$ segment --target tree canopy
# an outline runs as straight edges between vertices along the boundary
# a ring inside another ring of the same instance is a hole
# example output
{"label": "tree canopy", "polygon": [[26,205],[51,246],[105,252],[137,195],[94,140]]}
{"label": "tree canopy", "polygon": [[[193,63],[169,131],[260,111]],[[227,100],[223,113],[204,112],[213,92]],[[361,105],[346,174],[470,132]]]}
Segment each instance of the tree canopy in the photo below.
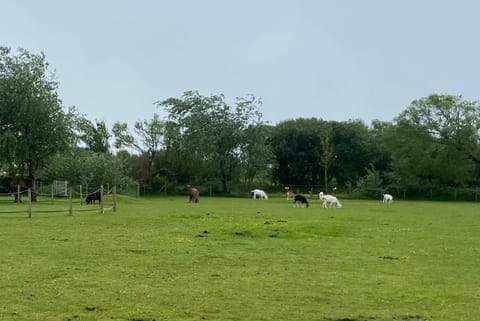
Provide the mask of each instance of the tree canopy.
{"label": "tree canopy", "polygon": [[[258,109],[262,102],[253,96],[245,98],[237,98],[233,108],[226,103],[224,95],[201,96],[197,91],[188,91],[180,98],[171,98],[156,103],[160,107],[164,107],[169,113],[168,117],[171,123],[168,142],[171,151],[175,150],[183,155],[187,155],[193,165],[194,175],[209,181],[219,179],[222,192],[229,192],[229,183],[235,180],[241,172],[242,159],[253,159],[253,154],[257,151],[254,140],[246,139],[256,130],[256,138],[258,143],[264,143],[266,138],[265,133],[260,128],[263,124],[261,120],[261,115]],[[260,154],[256,155],[256,161],[260,160]],[[264,157],[268,158],[269,154],[265,152]],[[250,179],[253,172],[249,170]]]}
{"label": "tree canopy", "polygon": [[0,47],[0,147],[4,152],[0,153],[0,157],[10,173],[24,175],[34,179],[36,171],[42,167],[48,157],[67,148],[73,140],[73,115],[68,111],[64,110],[57,93],[58,84],[55,80],[55,75],[50,70],[44,54],[33,54],[24,49],[19,49],[18,54],[14,54],[9,48]]}

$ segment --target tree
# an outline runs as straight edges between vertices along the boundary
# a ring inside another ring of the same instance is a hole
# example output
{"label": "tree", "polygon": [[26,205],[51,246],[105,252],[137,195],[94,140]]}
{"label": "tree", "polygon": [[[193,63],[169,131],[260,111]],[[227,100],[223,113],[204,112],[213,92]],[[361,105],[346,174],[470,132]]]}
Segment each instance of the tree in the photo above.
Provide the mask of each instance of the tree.
{"label": "tree", "polygon": [[320,162],[324,169],[324,188],[325,192],[328,192],[328,167],[330,163],[334,156],[333,153],[333,146],[332,146],[330,137],[331,135],[331,131],[328,127],[328,129],[324,130],[323,134],[321,134],[320,139],[322,147],[322,151],[320,159]]}
{"label": "tree", "polygon": [[382,181],[380,173],[371,163],[369,168],[366,169],[367,174],[359,179],[358,178],[356,191],[360,193],[361,195],[370,197],[374,198],[379,197],[383,190],[382,187]]}
{"label": "tree", "polygon": [[249,185],[253,185],[256,179],[263,182],[271,180],[271,176],[276,168],[277,164],[270,144],[268,144],[268,139],[271,131],[271,127],[263,125],[253,124],[255,125],[249,125],[244,131],[243,143],[240,149],[241,168],[245,182]]}
{"label": "tree", "polygon": [[301,119],[290,120],[279,123],[273,129],[270,141],[278,166],[275,171],[275,179],[280,182],[287,185],[317,185],[321,183],[323,179],[321,162],[319,161],[323,152],[322,145],[320,138],[323,132],[327,132],[329,128],[328,122],[314,118],[307,119],[299,118]]}
{"label": "tree", "polygon": [[480,107],[478,102],[465,101],[459,96],[433,94],[428,97],[413,101],[410,106],[395,119],[395,123],[385,132],[385,138],[391,152],[397,177],[404,177],[404,182],[414,183],[418,186],[460,186],[466,184],[471,178],[474,171],[480,164],[479,140],[480,118]]}
{"label": "tree", "polygon": [[106,125],[104,121],[95,120],[95,123],[93,123],[89,120],[83,117],[78,119],[77,124],[79,133],[78,134],[78,138],[86,144],[87,148],[97,153],[105,153],[109,152],[110,145],[109,140],[111,136]]}
{"label": "tree", "polygon": [[147,186],[151,186],[152,179],[155,174],[154,169],[154,161],[156,156],[162,145],[164,134],[165,122],[161,121],[158,114],[154,114],[153,118],[150,120],[137,121],[134,125],[134,130],[136,137],[129,132],[127,123],[116,122],[114,125],[112,130],[115,137],[115,141],[114,146],[117,148],[131,148],[140,153],[140,159],[144,159],[145,163],[146,172],[144,177],[144,181]]}
{"label": "tree", "polygon": [[76,147],[69,150],[63,153],[59,153],[51,157],[41,173],[41,178],[46,181],[61,180],[67,180],[72,186],[81,184],[96,187],[107,184],[112,185],[118,185],[131,183],[131,179],[126,175],[126,169],[121,157],[117,157],[109,153],[97,153],[91,150]]}
{"label": "tree", "polygon": [[339,185],[344,186],[354,184],[361,177],[365,176],[367,169],[371,163],[376,167],[383,168],[384,166],[378,166],[379,158],[379,151],[372,132],[365,123],[360,120],[351,120],[343,122],[331,121],[330,125],[332,129],[332,143],[334,147],[334,157],[335,161],[331,164],[329,169],[330,177],[335,177]]}
{"label": "tree", "polygon": [[13,54],[9,48],[0,47],[0,147],[3,151],[0,155],[2,161],[10,164],[10,168],[15,170],[15,174],[25,175],[34,180],[37,172],[50,156],[69,147],[73,140],[73,115],[71,111],[64,111],[57,93],[58,84],[55,80],[55,75],[49,69],[44,54],[33,54],[24,49],[19,49],[17,55]]}
{"label": "tree", "polygon": [[166,100],[157,102],[157,106],[165,108],[169,114],[169,120],[174,123],[171,133],[176,133],[177,137],[171,136],[169,142],[175,145],[176,150],[181,150],[183,155],[187,150],[196,168],[195,176],[199,179],[208,181],[219,180],[223,192],[229,192],[229,183],[239,177],[241,160],[240,156],[242,147],[246,145],[244,131],[251,125],[261,125],[261,115],[258,110],[261,102],[253,96],[245,98],[237,98],[233,109],[226,103],[224,95],[203,96],[195,91],[188,91],[180,98],[170,98]]}

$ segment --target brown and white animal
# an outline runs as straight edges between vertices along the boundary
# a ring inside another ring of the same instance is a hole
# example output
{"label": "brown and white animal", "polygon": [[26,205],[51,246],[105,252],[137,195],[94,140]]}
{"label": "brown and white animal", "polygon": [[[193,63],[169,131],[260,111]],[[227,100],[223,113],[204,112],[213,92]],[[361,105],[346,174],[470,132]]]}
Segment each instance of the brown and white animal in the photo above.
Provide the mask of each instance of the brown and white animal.
{"label": "brown and white animal", "polygon": [[288,190],[286,194],[287,198],[287,202],[289,200],[293,200],[295,195],[293,192],[294,191]]}
{"label": "brown and white animal", "polygon": [[331,195],[324,195],[323,191],[322,193],[321,191],[319,194],[319,199],[323,201],[322,206],[324,208],[330,208],[334,207],[338,208],[342,208],[342,205],[335,196]]}
{"label": "brown and white animal", "polygon": [[390,204],[393,202],[393,196],[390,194],[383,194],[383,203]]}
{"label": "brown and white animal", "polygon": [[195,203],[199,203],[199,193],[198,189],[194,188],[192,188],[190,189],[189,198],[189,202]]}
{"label": "brown and white animal", "polygon": [[294,196],[294,207],[309,207],[309,203],[305,196],[298,194]]}
{"label": "brown and white animal", "polygon": [[251,198],[255,200],[258,199],[263,199],[267,200],[268,198],[267,194],[262,190],[258,189],[255,189],[250,192],[251,194]]}

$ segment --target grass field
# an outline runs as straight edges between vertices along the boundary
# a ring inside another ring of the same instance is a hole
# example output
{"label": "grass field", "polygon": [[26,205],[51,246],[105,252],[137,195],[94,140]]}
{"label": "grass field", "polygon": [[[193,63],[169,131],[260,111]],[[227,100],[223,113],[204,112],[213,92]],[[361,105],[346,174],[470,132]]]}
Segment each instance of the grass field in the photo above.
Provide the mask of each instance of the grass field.
{"label": "grass field", "polygon": [[[376,320],[480,320],[480,204],[472,203],[395,201],[390,207],[378,201],[343,200],[343,209],[322,209],[319,201],[313,200],[309,209],[295,208],[282,197],[262,201],[236,198],[201,198],[200,204],[189,204],[186,197],[138,198],[120,197],[117,212],[75,212],[71,217],[65,213],[21,214],[0,214],[0,320],[143,320],[341,320],[345,321]],[[0,210],[13,209],[21,205],[1,202]]]}

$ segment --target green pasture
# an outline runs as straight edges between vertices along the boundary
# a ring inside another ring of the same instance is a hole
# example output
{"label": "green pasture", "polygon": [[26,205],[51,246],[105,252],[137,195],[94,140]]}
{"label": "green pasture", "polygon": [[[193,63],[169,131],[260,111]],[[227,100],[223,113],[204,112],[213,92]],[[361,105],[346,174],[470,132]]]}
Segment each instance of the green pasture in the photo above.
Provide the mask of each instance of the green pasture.
{"label": "green pasture", "polygon": [[[311,200],[310,208],[293,208],[292,202],[278,196],[265,201],[237,198],[202,197],[199,204],[189,204],[186,197],[133,198],[119,196],[117,212],[76,211],[89,208],[75,203],[73,215],[63,212],[50,212],[46,210],[69,208],[66,203],[40,202],[34,205],[32,219],[26,213],[0,213],[0,320],[143,320],[326,320],[330,321],[391,320],[480,320],[480,204],[459,202],[422,202],[396,201],[389,206],[377,201],[342,200],[343,209],[322,209],[318,200]],[[27,205],[1,201],[0,212],[23,208]],[[45,209],[39,214],[35,209]]]}

